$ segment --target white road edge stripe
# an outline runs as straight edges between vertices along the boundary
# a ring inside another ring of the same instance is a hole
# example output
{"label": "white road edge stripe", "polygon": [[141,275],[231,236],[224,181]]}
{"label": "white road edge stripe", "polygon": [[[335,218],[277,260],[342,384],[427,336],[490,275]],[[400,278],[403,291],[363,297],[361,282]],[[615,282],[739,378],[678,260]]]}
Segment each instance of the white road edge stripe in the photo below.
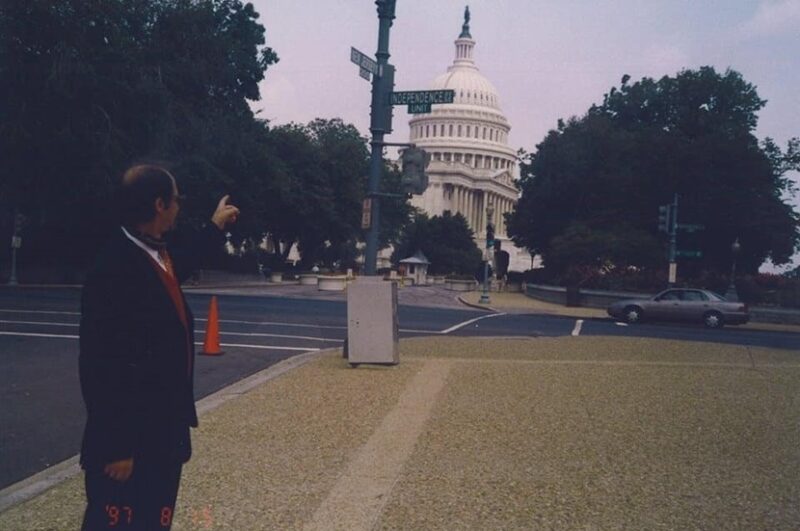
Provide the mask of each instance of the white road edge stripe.
{"label": "white road edge stripe", "polygon": [[439,332],[441,334],[447,334],[454,331],[473,323],[484,319],[506,315],[506,313],[500,312],[482,316],[466,321]]}
{"label": "white road edge stripe", "polygon": [[80,315],[80,312],[58,311],[31,310],[24,309],[0,309],[0,312],[11,313],[26,313],[47,314],[70,315]]}
{"label": "white road edge stripe", "polygon": [[[226,347],[250,348],[268,350],[280,350],[293,351],[312,352],[321,350],[317,348],[295,347],[260,345],[244,344],[222,343],[219,346]],[[37,337],[67,339],[79,339],[79,336],[75,335],[53,334],[31,333],[24,333],[0,331],[0,335],[7,336]],[[203,342],[195,342],[195,345],[203,345]]]}
{"label": "white road edge stripe", "polygon": [[574,336],[579,336],[579,335],[581,331],[582,325],[584,321],[582,319],[578,319],[576,322],[574,329],[572,331],[571,335]]}

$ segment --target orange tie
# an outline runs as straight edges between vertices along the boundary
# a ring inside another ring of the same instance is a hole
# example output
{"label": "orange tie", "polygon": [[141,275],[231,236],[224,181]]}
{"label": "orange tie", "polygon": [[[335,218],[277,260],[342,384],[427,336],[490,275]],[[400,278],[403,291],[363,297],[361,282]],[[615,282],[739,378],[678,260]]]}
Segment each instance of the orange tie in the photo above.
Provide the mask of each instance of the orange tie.
{"label": "orange tie", "polygon": [[175,275],[173,267],[172,261],[166,249],[158,249],[158,253],[162,261],[166,268],[166,272],[173,278],[175,278]]}

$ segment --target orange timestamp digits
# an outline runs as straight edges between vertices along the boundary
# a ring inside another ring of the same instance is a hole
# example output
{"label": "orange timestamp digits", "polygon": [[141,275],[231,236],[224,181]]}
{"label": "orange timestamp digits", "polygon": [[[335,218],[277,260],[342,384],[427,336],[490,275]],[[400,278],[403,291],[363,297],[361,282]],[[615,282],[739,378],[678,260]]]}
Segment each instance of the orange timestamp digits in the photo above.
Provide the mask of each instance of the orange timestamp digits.
{"label": "orange timestamp digits", "polygon": [[106,505],[105,510],[109,518],[108,525],[110,527],[114,527],[121,523],[124,525],[131,525],[133,518],[133,510],[128,506],[124,506],[120,509],[117,505]]}

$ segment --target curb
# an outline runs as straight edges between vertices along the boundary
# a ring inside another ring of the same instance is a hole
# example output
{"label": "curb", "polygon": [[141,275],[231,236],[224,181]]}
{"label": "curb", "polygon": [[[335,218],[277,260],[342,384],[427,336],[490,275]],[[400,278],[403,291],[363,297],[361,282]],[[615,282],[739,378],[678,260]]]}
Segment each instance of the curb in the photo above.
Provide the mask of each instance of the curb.
{"label": "curb", "polygon": [[488,312],[495,313],[500,313],[500,310],[497,309],[490,306],[485,306],[477,304],[472,303],[467,301],[461,296],[456,296],[457,300],[466,306]]}
{"label": "curb", "polygon": [[[279,377],[292,370],[302,366],[325,355],[338,351],[341,347],[303,353],[290,357],[219,390],[197,401],[196,405],[198,416],[203,415],[217,408],[223,404],[248,392],[268,381]],[[5,488],[0,491],[0,513],[36,497],[80,473],[79,455],[75,455],[67,459]]]}

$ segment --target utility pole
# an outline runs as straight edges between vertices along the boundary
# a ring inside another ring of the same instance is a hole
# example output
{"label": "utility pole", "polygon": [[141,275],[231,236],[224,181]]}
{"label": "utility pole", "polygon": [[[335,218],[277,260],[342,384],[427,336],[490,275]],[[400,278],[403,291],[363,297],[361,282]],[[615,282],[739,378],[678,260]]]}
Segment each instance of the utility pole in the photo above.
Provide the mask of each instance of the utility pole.
{"label": "utility pole", "polygon": [[368,188],[368,198],[370,202],[371,222],[366,241],[365,258],[365,274],[372,277],[376,274],[380,217],[380,183],[383,160],[384,135],[391,132],[392,107],[389,103],[389,96],[393,90],[394,67],[388,64],[389,55],[389,34],[395,14],[396,0],[376,0],[379,22],[378,48],[375,54],[378,66],[378,75],[373,76],[370,129],[372,136]]}
{"label": "utility pole", "polygon": [[11,243],[11,250],[12,254],[11,261],[11,267],[10,276],[8,282],[8,286],[18,286],[17,271],[17,251],[21,246],[21,238],[20,233],[24,222],[24,218],[22,214],[16,211],[15,208],[13,233]]}

